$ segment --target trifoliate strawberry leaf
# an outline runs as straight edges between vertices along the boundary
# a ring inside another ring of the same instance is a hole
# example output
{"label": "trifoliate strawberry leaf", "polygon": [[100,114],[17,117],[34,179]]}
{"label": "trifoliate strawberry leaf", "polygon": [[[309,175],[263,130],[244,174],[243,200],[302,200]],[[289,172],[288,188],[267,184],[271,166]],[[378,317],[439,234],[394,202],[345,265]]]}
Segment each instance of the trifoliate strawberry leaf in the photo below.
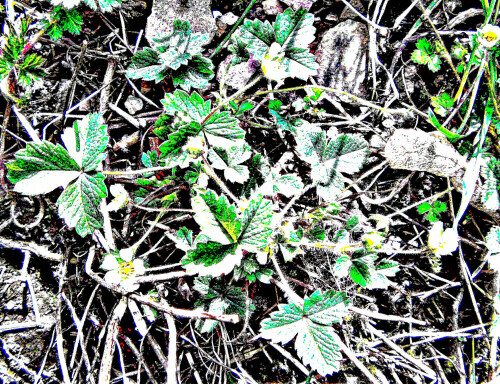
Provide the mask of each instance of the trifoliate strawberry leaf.
{"label": "trifoliate strawberry leaf", "polygon": [[188,142],[189,138],[197,135],[201,130],[201,125],[197,122],[193,122],[189,123],[181,123],[177,126],[177,130],[169,135],[168,140],[164,142],[160,145],[159,149],[162,154],[161,156],[162,158],[170,154],[175,153],[179,153],[184,145]]}
{"label": "trifoliate strawberry leaf", "polygon": [[83,237],[102,227],[103,219],[99,206],[101,199],[107,196],[107,190],[104,182],[105,176],[98,174],[92,176],[87,174],[82,174],[77,180],[66,188],[60,196],[57,202],[59,216],[64,219],[69,228],[75,227],[78,234]]}
{"label": "trifoliate strawberry leaf", "polygon": [[27,147],[19,151],[15,154],[15,160],[6,165],[8,172],[7,176],[12,183],[15,183],[14,191],[29,195],[45,194],[59,187],[66,187],[68,183],[77,178],[80,174],[80,168],[77,163],[62,146],[53,144],[47,141],[40,143],[27,143]]}
{"label": "trifoliate strawberry leaf", "polygon": [[[181,90],[176,90],[174,93],[168,94],[161,101],[164,106],[164,113],[168,115],[173,116],[184,122],[189,122],[193,121],[202,123],[209,114],[211,105],[210,99],[206,101],[195,91],[191,95]],[[202,124],[201,128],[205,135],[211,145],[224,148],[229,149],[243,139],[245,134],[244,130],[239,126],[239,122],[229,111],[216,111]]]}
{"label": "trifoliate strawberry leaf", "polygon": [[240,221],[237,217],[235,206],[230,205],[226,197],[222,194],[219,198],[215,192],[208,190],[206,193],[198,195],[192,199],[192,207],[195,212],[194,218],[202,229],[202,233],[206,235],[212,240],[224,244],[235,243],[240,235],[241,225]]}
{"label": "trifoliate strawberry leaf", "polygon": [[314,40],[315,27],[313,26],[314,16],[300,8],[295,12],[290,8],[279,14],[272,26],[268,21],[262,22],[258,20],[253,21],[245,20],[244,25],[239,27],[239,37],[254,60],[259,61],[263,60],[271,45],[275,42],[282,46],[281,51],[284,55],[281,67],[293,76],[305,80],[311,75],[314,75],[319,66],[315,60],[315,56],[310,53],[308,49],[309,44]]}
{"label": "trifoliate strawberry leaf", "polygon": [[348,134],[337,135],[328,141],[325,133],[316,125],[304,123],[298,128],[296,138],[297,145],[296,147],[299,157],[311,165],[311,177],[317,187],[317,191],[318,195],[327,201],[333,201],[339,196],[344,186],[344,182],[340,172],[351,174],[356,173],[360,169],[367,157],[368,153],[368,144],[360,135]]}
{"label": "trifoliate strawberry leaf", "polygon": [[[213,314],[237,314],[243,319],[246,315],[246,297],[240,288],[228,285],[223,279],[214,279],[203,276],[195,279],[193,288],[203,296],[195,303],[195,307],[204,309]],[[211,320],[199,320],[195,323],[201,332],[211,332],[219,322]],[[248,310],[252,312],[256,309],[251,303]]]}
{"label": "trifoliate strawberry leaf", "polygon": [[387,277],[393,277],[399,269],[399,266],[397,262],[384,259],[382,260],[375,266],[375,261],[378,256],[374,253],[368,253],[364,250],[354,251],[353,256],[342,256],[337,259],[334,268],[335,274],[339,277],[345,277],[349,274],[353,281],[362,286],[370,289],[379,288],[386,288],[390,283]]}
{"label": "trifoliate strawberry leaf", "polygon": [[302,361],[323,376],[337,372],[340,368],[340,361],[342,357],[339,351],[340,347],[336,343],[337,334],[331,324],[342,322],[343,317],[347,315],[348,302],[344,293],[337,293],[333,291],[329,291],[323,294],[317,290],[310,298],[306,297],[302,306],[295,303],[285,304],[278,304],[279,311],[271,313],[270,318],[261,322],[260,336],[276,343],[280,342],[284,344],[289,342],[296,336],[295,348]]}
{"label": "trifoliate strawberry leaf", "polygon": [[181,227],[177,233],[176,240],[176,246],[177,248],[187,252],[187,251],[193,247],[194,240],[193,237],[193,232],[185,227]]}
{"label": "trifoliate strawberry leaf", "polygon": [[483,204],[486,208],[494,211],[500,208],[500,195],[499,191],[500,187],[500,161],[493,158],[488,160],[487,164],[481,167],[481,174],[485,181],[481,189],[481,200]]}
{"label": "trifoliate strawberry leaf", "polygon": [[247,166],[241,164],[249,159],[251,155],[250,147],[245,144],[239,147],[234,146],[226,151],[221,148],[211,148],[208,155],[208,160],[212,163],[213,168],[217,169],[224,170],[224,177],[230,182],[242,184],[249,179],[249,171]]}
{"label": "trifoliate strawberry leaf", "polygon": [[246,250],[250,252],[259,252],[261,248],[263,248],[267,246],[272,230],[270,226],[272,215],[273,213],[271,209],[272,205],[271,201],[263,198],[262,195],[258,195],[255,199],[252,199],[244,211],[243,216],[241,219],[241,233],[238,239],[239,244]]}
{"label": "trifoliate strawberry leaf", "polygon": [[239,120],[226,111],[221,112],[217,111],[211,115],[203,125],[203,130],[207,137],[211,145],[222,147],[225,149],[229,149],[236,144],[241,145],[240,142],[245,136],[245,132],[239,125]]}
{"label": "trifoliate strawberry leaf", "polygon": [[189,22],[180,22],[178,19],[174,24],[174,29],[171,34],[160,38],[153,38],[154,44],[153,48],[146,48],[136,54],[132,59],[132,63],[127,72],[127,77],[135,79],[142,78],[145,80],[155,80],[157,83],[165,78],[170,73],[175,86],[180,86],[185,90],[189,91],[191,87],[202,88],[206,86],[209,80],[213,78],[214,74],[211,60],[202,56],[203,46],[209,42],[209,34],[191,33]]}

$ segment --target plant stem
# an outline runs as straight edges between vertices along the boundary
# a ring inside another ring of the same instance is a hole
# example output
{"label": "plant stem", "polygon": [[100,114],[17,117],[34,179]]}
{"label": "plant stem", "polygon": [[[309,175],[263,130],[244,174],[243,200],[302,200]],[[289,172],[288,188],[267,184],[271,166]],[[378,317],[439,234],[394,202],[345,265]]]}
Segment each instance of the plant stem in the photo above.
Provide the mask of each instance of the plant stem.
{"label": "plant stem", "polygon": [[235,24],[230,32],[209,57],[211,59],[221,50],[236,30],[239,25],[243,20],[246,15],[250,10],[253,6],[257,0],[251,0],[250,4],[247,7],[241,16]]}
{"label": "plant stem", "polygon": [[285,92],[289,92],[304,89],[321,89],[325,91],[347,96],[351,98],[355,101],[362,105],[378,110],[382,112],[390,113],[407,114],[408,110],[403,108],[397,109],[384,108],[366,100],[360,98],[350,93],[336,89],[331,88],[318,85],[305,85],[296,87],[280,89],[269,90],[263,91],[259,91],[249,97],[256,96],[270,93]]}
{"label": "plant stem", "polygon": [[401,209],[386,216],[388,218],[392,217],[396,215],[416,207],[424,202],[431,200],[434,200],[447,193],[452,190],[454,189],[452,188],[448,188],[448,189],[442,192],[440,192],[434,195],[424,199],[407,207],[405,207]]}
{"label": "plant stem", "polygon": [[5,171],[4,158],[5,144],[5,139],[6,131],[8,124],[12,103],[13,102],[7,99],[7,105],[4,113],[4,117],[1,131],[0,136],[0,181],[2,189],[6,192],[8,192],[8,188],[6,184],[4,179]]}

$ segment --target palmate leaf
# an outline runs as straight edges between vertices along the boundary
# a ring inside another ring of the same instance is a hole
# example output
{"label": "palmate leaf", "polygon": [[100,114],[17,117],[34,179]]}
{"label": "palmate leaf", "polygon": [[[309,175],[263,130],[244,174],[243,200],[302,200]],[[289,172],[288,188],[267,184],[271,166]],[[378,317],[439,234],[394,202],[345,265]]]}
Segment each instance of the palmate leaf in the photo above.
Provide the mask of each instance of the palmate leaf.
{"label": "palmate leaf", "polygon": [[81,33],[83,22],[82,18],[79,12],[75,9],[67,9],[60,6],[55,6],[50,17],[53,22],[46,20],[42,20],[42,24],[43,24],[46,31],[53,40],[57,40],[62,37],[63,31],[67,31],[73,34],[73,35],[77,35]]}
{"label": "palmate leaf", "polygon": [[318,126],[304,122],[297,129],[296,141],[297,143],[296,147],[299,157],[311,165],[311,178],[316,183],[318,195],[327,201],[334,201],[340,194],[344,185],[341,173],[353,174],[360,169],[367,157],[368,153],[368,144],[360,135],[348,134],[337,135],[332,139],[327,141],[326,134]]}
{"label": "palmate leaf", "polygon": [[251,157],[251,151],[248,145],[245,144],[239,147],[233,146],[227,151],[221,148],[211,148],[208,155],[208,160],[212,163],[213,168],[217,169],[224,170],[224,177],[230,182],[242,184],[249,179],[249,172],[248,167],[240,164],[246,161]]}
{"label": "palmate leaf", "polygon": [[228,274],[233,270],[235,266],[240,264],[243,256],[236,243],[226,244],[222,244],[211,241],[204,243],[200,242],[196,243],[196,248],[187,252],[187,253],[181,260],[181,262],[188,273],[193,274],[198,274],[201,276],[213,276],[215,277]]}
{"label": "palmate leaf", "polygon": [[[180,120],[189,123],[193,121],[202,123],[210,112],[211,103],[209,100],[205,101],[196,91],[190,95],[186,92],[181,90],[177,90],[173,93],[165,94],[165,98],[161,100],[164,107],[164,113],[168,115],[176,117]],[[211,145],[224,148],[229,149],[237,144],[241,145],[240,140],[244,138],[245,132],[239,125],[239,121],[228,111],[216,111],[201,125],[201,129]]]}
{"label": "palmate leaf", "polygon": [[290,8],[279,14],[272,26],[268,21],[262,22],[258,20],[253,21],[245,20],[244,25],[239,28],[239,38],[243,44],[246,44],[246,48],[254,60],[259,61],[263,60],[271,45],[275,42],[282,46],[282,52],[284,56],[282,63],[282,68],[291,74],[289,75],[306,80],[310,75],[314,75],[319,66],[315,60],[315,56],[310,53],[308,49],[309,44],[314,40],[316,28],[313,26],[314,16],[300,8],[295,12]]}
{"label": "palmate leaf", "polygon": [[28,143],[26,148],[17,152],[15,155],[16,159],[6,165],[8,172],[7,176],[12,183],[15,183],[14,191],[29,195],[45,194],[61,186],[65,187],[70,182],[78,177],[80,173],[80,168],[77,163],[62,146],[43,141],[42,143]]}
{"label": "palmate leaf", "polygon": [[127,72],[127,76],[134,79],[142,78],[145,80],[154,80],[158,83],[171,73],[173,82],[176,87],[180,87],[188,91],[192,88],[204,88],[214,76],[214,66],[211,60],[202,56],[203,46],[209,42],[209,34],[194,33],[190,30],[190,26],[189,22],[181,22],[178,20],[174,22],[174,31],[169,35],[157,38],[153,38],[154,44],[153,48],[146,48],[136,54],[132,59],[132,63]]}
{"label": "palmate leaf", "polygon": [[299,192],[304,186],[304,185],[299,175],[295,174],[290,174],[280,175],[273,171],[268,174],[268,175],[264,184],[259,188],[259,192],[267,196],[271,196],[280,193],[288,197],[291,197]]}
{"label": "palmate leaf", "polygon": [[200,56],[196,56],[189,62],[189,66],[182,67],[172,72],[172,77],[175,87],[179,86],[188,92],[192,88],[203,88],[207,86],[209,81],[214,77],[214,66],[210,59]]}
{"label": "palmate leaf", "polygon": [[266,319],[261,322],[260,336],[269,339],[273,342],[289,343],[296,335],[295,349],[304,363],[310,365],[312,369],[316,370],[323,376],[337,372],[340,368],[340,361],[342,357],[339,351],[339,347],[335,341],[336,337],[335,331],[331,325],[335,323],[340,323],[347,314],[348,302],[344,293],[337,293],[333,291],[329,291],[323,294],[317,290],[310,298],[306,297],[302,307],[294,303],[278,305],[280,311],[271,313],[270,319]]}
{"label": "palmate leaf", "polygon": [[377,257],[375,253],[367,253],[364,251],[355,251],[352,257],[346,256],[339,257],[336,261],[334,268],[335,274],[339,277],[345,277],[349,275],[353,281],[363,287],[371,289],[380,288],[386,288],[391,283],[387,277],[393,277],[399,270],[399,264],[394,261],[383,259],[375,266],[375,261]]}
{"label": "palmate leaf", "polygon": [[82,174],[75,182],[67,187],[60,196],[57,202],[59,216],[64,219],[69,228],[75,227],[78,234],[83,237],[94,232],[94,230],[102,227],[103,219],[99,206],[101,199],[107,196],[107,190],[104,182],[105,176],[98,174],[92,176],[87,174]]}

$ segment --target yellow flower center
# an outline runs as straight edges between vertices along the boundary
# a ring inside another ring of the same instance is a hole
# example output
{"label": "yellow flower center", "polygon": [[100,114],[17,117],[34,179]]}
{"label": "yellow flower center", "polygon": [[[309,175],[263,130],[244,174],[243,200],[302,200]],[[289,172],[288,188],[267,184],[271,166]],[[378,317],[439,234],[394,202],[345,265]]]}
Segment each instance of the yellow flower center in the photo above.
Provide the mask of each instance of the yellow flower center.
{"label": "yellow flower center", "polygon": [[487,33],[482,34],[482,37],[489,42],[493,41],[498,39],[498,35],[491,31],[485,32]]}
{"label": "yellow flower center", "polygon": [[121,275],[123,279],[127,279],[131,277],[135,274],[135,270],[133,266],[132,262],[123,262],[119,264],[118,271],[120,275]]}

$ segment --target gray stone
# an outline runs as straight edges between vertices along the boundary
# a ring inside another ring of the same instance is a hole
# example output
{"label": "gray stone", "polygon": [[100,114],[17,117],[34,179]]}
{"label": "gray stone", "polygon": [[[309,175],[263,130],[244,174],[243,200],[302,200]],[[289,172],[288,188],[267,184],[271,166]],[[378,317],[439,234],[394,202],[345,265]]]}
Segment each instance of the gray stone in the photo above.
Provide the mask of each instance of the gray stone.
{"label": "gray stone", "polygon": [[151,14],[148,18],[145,32],[145,36],[150,45],[153,45],[152,38],[170,34],[173,30],[173,24],[175,20],[189,21],[193,32],[198,32],[210,35],[210,40],[212,39],[217,29],[216,24],[211,11],[211,0],[154,0]]}
{"label": "gray stone", "polygon": [[[317,81],[318,85],[324,86],[345,91],[359,97],[366,97],[366,92],[363,85],[366,75],[367,54],[368,46],[368,31],[365,25],[356,21],[350,20],[346,20],[326,32],[323,36],[316,53],[317,59],[320,66],[318,70]],[[341,100],[345,102],[353,103],[351,98],[347,96],[336,96]],[[331,92],[330,96],[335,96]]]}

